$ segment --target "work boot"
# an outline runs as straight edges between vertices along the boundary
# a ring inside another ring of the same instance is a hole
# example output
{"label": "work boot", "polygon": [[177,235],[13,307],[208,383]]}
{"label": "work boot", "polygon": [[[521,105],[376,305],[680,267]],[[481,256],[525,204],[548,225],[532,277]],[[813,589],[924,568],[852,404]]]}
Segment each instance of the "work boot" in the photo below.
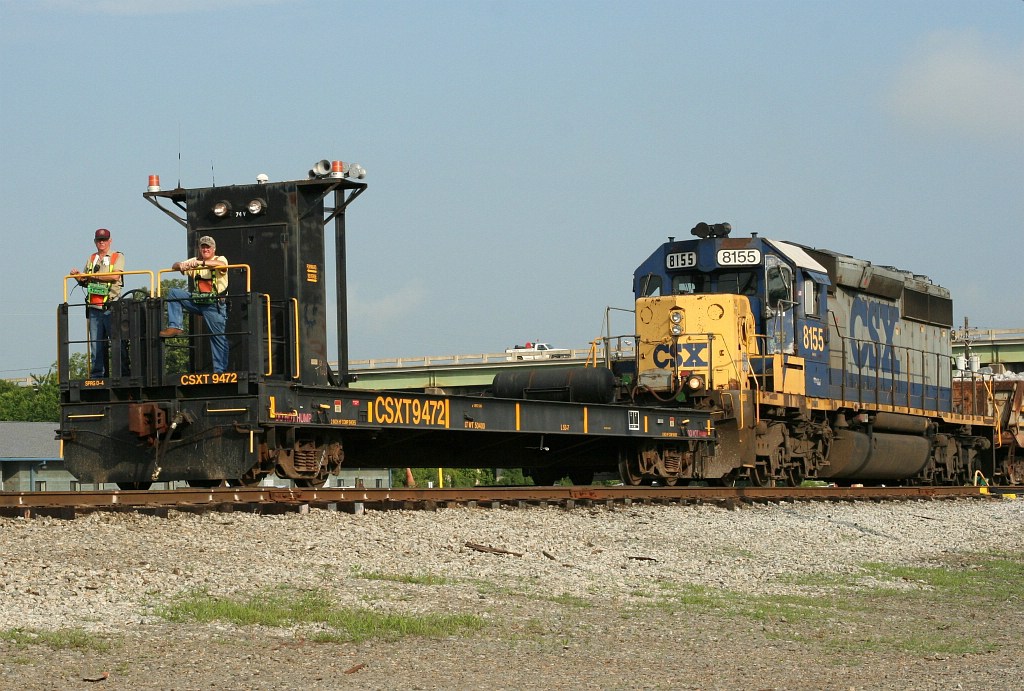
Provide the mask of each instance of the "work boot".
{"label": "work boot", "polygon": [[159,336],[162,338],[166,338],[178,336],[182,335],[184,332],[181,328],[169,327],[164,329],[159,332]]}

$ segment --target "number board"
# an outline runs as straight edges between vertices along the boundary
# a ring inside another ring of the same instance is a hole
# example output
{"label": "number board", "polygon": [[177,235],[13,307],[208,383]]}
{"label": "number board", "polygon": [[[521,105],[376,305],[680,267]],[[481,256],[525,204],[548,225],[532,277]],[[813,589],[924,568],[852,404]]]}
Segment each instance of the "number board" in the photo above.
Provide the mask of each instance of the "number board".
{"label": "number board", "polygon": [[761,251],[757,249],[720,249],[717,253],[717,263],[721,266],[738,266],[757,265],[761,263]]}
{"label": "number board", "polygon": [[696,252],[682,252],[678,253],[671,253],[666,256],[666,268],[670,270],[687,268],[691,268],[697,266],[697,256]]}

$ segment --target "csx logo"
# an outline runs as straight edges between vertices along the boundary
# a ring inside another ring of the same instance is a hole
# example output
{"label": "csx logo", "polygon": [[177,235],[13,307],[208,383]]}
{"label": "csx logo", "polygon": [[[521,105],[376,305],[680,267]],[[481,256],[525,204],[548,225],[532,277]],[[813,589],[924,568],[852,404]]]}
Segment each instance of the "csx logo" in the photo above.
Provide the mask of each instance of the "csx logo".
{"label": "csx logo", "polygon": [[653,364],[659,368],[679,367],[688,368],[707,367],[708,363],[703,355],[708,346],[708,343],[681,343],[670,345],[662,344],[655,347],[652,356]]}

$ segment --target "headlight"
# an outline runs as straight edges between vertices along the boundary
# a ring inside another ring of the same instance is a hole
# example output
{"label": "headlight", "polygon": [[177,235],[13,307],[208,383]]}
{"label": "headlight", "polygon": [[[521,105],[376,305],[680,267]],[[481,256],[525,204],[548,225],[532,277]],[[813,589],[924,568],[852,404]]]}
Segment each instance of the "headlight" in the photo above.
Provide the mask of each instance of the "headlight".
{"label": "headlight", "polygon": [[685,383],[686,388],[694,392],[698,391],[704,388],[704,381],[703,377],[696,375],[691,375],[687,379]]}
{"label": "headlight", "polygon": [[670,315],[670,319],[673,323],[677,324],[681,323],[682,319],[682,313],[679,311],[673,311]]}
{"label": "headlight", "polygon": [[212,209],[214,216],[221,218],[225,217],[230,213],[231,209],[231,205],[226,201],[220,201],[215,204]]}
{"label": "headlight", "polygon": [[678,336],[682,335],[682,329],[681,325],[673,323],[670,327],[670,333],[674,336]]}
{"label": "headlight", "polygon": [[247,208],[249,215],[258,215],[262,213],[265,209],[266,205],[264,201],[260,199],[253,199],[248,203]]}

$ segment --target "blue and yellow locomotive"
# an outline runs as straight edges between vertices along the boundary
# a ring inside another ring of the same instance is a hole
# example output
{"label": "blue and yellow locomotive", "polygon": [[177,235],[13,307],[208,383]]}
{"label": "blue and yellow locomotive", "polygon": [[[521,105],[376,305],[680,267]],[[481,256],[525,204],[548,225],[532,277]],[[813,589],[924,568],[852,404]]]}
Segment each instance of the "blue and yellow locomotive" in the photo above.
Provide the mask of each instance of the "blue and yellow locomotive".
{"label": "blue and yellow locomotive", "polygon": [[719,441],[715,448],[667,440],[641,442],[619,462],[625,482],[699,480],[726,481],[745,479],[759,485],[810,479],[952,483],[967,481],[984,464],[991,441],[991,420],[954,410],[952,391],[952,302],[948,291],[922,276],[829,251],[758,237],[730,237],[730,224],[698,224],[692,231],[696,239],[665,242],[635,270],[637,360],[631,398],[636,401],[674,401],[678,406],[711,411]]}

